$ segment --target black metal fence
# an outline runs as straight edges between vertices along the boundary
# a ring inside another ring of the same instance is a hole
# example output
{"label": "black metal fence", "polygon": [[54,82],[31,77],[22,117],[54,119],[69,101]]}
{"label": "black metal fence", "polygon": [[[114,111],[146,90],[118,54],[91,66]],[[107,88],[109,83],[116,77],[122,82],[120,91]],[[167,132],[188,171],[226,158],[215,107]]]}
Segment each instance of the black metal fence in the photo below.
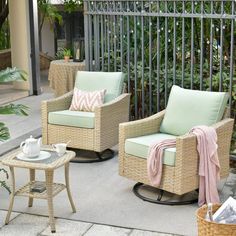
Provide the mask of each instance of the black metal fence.
{"label": "black metal fence", "polygon": [[133,1],[115,0],[111,1],[101,0],[84,0],[86,59],[87,70],[116,71],[122,71],[126,73],[128,92],[132,93],[131,106],[131,119],[137,119],[150,115],[162,109],[166,106],[170,89],[174,83],[185,88],[218,91],[229,91],[230,97],[231,116],[235,116],[236,100],[236,71],[235,67],[236,49],[236,11],[236,0],[213,0],[209,1],[197,0],[143,0]]}

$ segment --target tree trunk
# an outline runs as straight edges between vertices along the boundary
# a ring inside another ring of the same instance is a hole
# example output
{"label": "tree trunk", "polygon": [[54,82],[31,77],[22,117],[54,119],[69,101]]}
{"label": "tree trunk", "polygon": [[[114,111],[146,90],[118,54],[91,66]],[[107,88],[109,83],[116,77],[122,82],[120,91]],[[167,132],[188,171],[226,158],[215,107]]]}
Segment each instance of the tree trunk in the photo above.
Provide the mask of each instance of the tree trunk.
{"label": "tree trunk", "polygon": [[8,1],[4,0],[0,0],[0,31],[2,27],[2,26],[5,21],[7,17],[9,12],[8,5]]}

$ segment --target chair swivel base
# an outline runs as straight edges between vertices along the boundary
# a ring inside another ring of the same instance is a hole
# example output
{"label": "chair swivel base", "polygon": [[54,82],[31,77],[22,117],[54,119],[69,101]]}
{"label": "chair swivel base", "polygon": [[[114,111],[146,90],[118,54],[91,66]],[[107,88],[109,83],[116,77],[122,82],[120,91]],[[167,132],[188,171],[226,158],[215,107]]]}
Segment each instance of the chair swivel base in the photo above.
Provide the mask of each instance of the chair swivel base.
{"label": "chair swivel base", "polygon": [[102,152],[97,152],[84,150],[74,149],[70,148],[71,151],[72,149],[75,153],[76,151],[76,157],[71,160],[71,162],[78,163],[88,163],[101,162],[106,161],[113,158],[115,156],[115,152],[113,150],[109,149],[107,149]]}
{"label": "chair swivel base", "polygon": [[[163,190],[159,190],[159,193],[157,193],[158,197],[157,198],[153,198],[146,196],[142,195],[139,190],[143,187],[145,190],[145,187],[155,189],[157,189],[139,182],[134,185],[133,190],[134,194],[141,199],[148,202],[157,204],[166,205],[172,205],[170,206],[177,205],[184,205],[196,203],[198,201],[198,197],[197,193],[198,192],[189,194],[190,195],[195,195],[197,196],[192,196],[189,200],[189,198],[182,200],[174,200],[170,198],[168,199],[163,200],[163,197],[166,192],[167,194],[167,192]],[[176,196],[178,195],[171,194],[172,196]],[[150,189],[149,193],[151,191]],[[170,196],[170,193],[168,193],[169,194]],[[147,189],[146,191],[148,191]]]}

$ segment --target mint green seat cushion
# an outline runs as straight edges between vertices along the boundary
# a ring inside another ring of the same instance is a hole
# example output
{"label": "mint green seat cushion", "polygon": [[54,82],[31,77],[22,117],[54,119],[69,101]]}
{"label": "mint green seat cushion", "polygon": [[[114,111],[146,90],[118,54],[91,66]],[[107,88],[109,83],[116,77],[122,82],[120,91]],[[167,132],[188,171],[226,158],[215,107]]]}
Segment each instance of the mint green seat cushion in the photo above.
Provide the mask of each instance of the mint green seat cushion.
{"label": "mint green seat cushion", "polygon": [[92,91],[106,89],[106,92],[104,101],[105,103],[111,101],[117,97],[122,93],[123,88],[124,76],[122,72],[94,72],[82,71],[78,71],[76,76],[75,87],[76,87],[81,90],[88,91]]}
{"label": "mint green seat cushion", "polygon": [[190,131],[192,127],[200,125],[205,125],[209,126],[216,123],[222,119],[227,103],[229,97],[227,93],[221,92],[213,92],[193,90],[184,89],[177,86],[173,86],[170,94],[167,106],[165,115],[160,128],[160,132],[175,135],[182,135]]}
{"label": "mint green seat cushion", "polygon": [[[142,158],[147,159],[148,155],[148,151],[151,144],[157,141],[162,141],[166,139],[174,139],[177,137],[172,135],[160,133],[156,133],[151,135],[141,136],[139,137],[126,139],[125,144],[125,153],[136,156]],[[175,165],[176,148],[168,148],[164,150],[163,160],[163,164],[173,166]]]}
{"label": "mint green seat cushion", "polygon": [[78,111],[62,110],[63,111],[49,112],[48,118],[48,122],[51,124],[67,126],[70,126],[84,128],[94,128],[94,124],[95,114],[92,112],[82,112]]}

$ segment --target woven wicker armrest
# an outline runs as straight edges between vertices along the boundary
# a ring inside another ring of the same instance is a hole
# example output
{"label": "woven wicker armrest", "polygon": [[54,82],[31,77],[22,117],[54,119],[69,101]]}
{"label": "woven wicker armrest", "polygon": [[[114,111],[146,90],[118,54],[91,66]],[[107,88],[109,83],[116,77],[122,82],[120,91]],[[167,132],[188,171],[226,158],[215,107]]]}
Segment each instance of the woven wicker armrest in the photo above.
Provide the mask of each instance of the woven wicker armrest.
{"label": "woven wicker armrest", "polygon": [[184,164],[185,161],[189,162],[193,156],[197,156],[197,139],[195,135],[191,133],[192,134],[187,133],[187,134],[180,136],[179,135],[176,139],[176,151],[177,155],[180,154],[176,159],[176,164]]}
{"label": "woven wicker armrest", "polygon": [[[189,167],[187,166],[191,166],[193,161],[196,162],[198,161],[197,143],[197,139],[195,135],[193,134],[185,134],[185,135],[177,137],[176,142],[176,150],[177,156],[176,161],[176,165],[180,166],[184,169]],[[226,158],[224,156],[229,154],[231,135],[232,137],[232,132],[234,120],[232,119],[227,118],[211,126],[216,129],[217,137],[219,159],[222,164],[222,158]]]}
{"label": "woven wicker armrest", "polygon": [[156,114],[146,118],[130,122],[127,122],[120,124],[119,128],[120,134],[124,140],[128,138],[136,137],[156,133],[159,131],[161,123],[165,113],[165,110],[162,111]]}
{"label": "woven wicker armrest", "polygon": [[42,101],[42,112],[46,111],[47,113],[50,112],[62,110],[68,109],[70,106],[72,100],[73,92],[74,91],[71,91],[59,97],[48,100]]}
{"label": "woven wicker armrest", "polygon": [[227,118],[225,119],[224,119],[220,121],[212,126],[212,128],[213,126],[216,130],[218,136],[218,132],[227,127],[229,127],[231,129],[233,128],[234,120],[235,119]]}
{"label": "woven wicker armrest", "polygon": [[48,144],[48,113],[50,112],[63,110],[68,109],[71,103],[72,98],[73,94],[73,91],[70,92],[65,94],[64,95],[57,98],[51,99],[50,100],[42,101],[41,106],[42,127],[42,134],[43,142],[44,144]]}
{"label": "woven wicker armrest", "polygon": [[[96,122],[104,122],[104,118],[108,118],[112,123],[112,118],[119,116],[125,115],[126,118],[127,116],[127,109],[129,106],[130,94],[129,94],[126,93],[119,96],[115,99],[98,107],[95,108],[95,112]],[[121,112],[126,112],[125,114],[121,114]],[[95,126],[99,124],[97,123],[96,123]],[[97,119],[98,118],[100,119]]]}
{"label": "woven wicker armrest", "polygon": [[127,93],[124,93],[122,94],[113,100],[109,102],[105,103],[102,105],[96,108],[95,111],[96,113],[96,110],[103,109],[101,110],[111,109],[115,106],[119,106],[122,103],[128,104],[126,103],[129,102],[131,94]]}
{"label": "woven wicker armrest", "polygon": [[95,108],[95,129],[96,143],[95,145],[101,149],[101,148],[106,146],[106,143],[102,144],[100,140],[104,140],[106,136],[107,138],[107,144],[110,143],[118,143],[118,135],[119,125],[120,123],[128,121],[129,117],[129,110],[130,94],[125,93],[121,95],[112,101]]}

